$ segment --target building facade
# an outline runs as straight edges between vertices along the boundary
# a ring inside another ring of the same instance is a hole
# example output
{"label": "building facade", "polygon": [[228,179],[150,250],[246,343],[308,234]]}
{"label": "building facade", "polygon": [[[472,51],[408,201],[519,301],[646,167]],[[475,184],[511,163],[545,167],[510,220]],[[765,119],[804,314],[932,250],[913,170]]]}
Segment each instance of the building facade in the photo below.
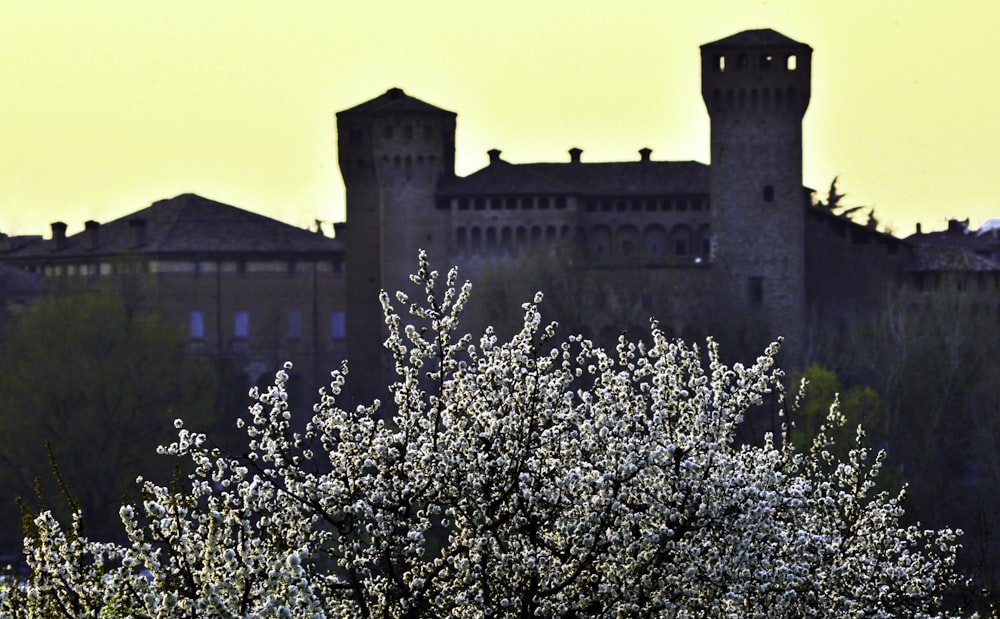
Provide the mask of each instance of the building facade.
{"label": "building facade", "polygon": [[285,360],[292,360],[296,367],[294,387],[304,394],[328,382],[329,370],[338,366],[346,351],[344,248],[340,241],[196,195],[184,193],[104,224],[88,220],[82,233],[67,235],[65,222],[53,222],[51,239],[32,237],[10,245],[0,255],[1,266],[35,276],[49,285],[85,290],[113,282],[139,310],[157,312],[187,334],[192,354],[208,354],[228,361],[244,387],[269,380]]}

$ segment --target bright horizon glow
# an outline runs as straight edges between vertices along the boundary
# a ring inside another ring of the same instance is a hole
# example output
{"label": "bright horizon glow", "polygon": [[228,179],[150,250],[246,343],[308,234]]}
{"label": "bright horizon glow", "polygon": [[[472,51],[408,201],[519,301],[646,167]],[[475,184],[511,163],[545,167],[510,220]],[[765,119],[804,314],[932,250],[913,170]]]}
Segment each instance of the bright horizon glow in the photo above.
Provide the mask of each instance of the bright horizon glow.
{"label": "bright horizon glow", "polygon": [[700,94],[699,45],[748,29],[769,27],[813,47],[812,99],[804,121],[804,182],[824,197],[834,175],[848,205],[874,206],[879,220],[905,238],[922,222],[925,230],[942,229],[947,218],[969,219],[973,229],[1000,213],[994,182],[1000,171],[1000,84],[996,70],[1000,5],[990,0],[951,3],[846,0],[837,4],[815,0],[718,1],[633,0],[624,2],[511,0],[505,3],[454,3],[441,0],[360,2],[245,0],[45,1],[8,3],[0,10],[0,91],[4,105],[0,128],[0,233],[50,235],[49,223],[63,220],[75,234],[87,219],[109,221],[162,199],[191,192],[305,227],[344,219],[344,191],[337,162],[334,114],[395,88],[458,114],[456,173],[466,175],[487,164],[486,150],[497,147],[510,162],[568,161],[567,149],[582,147],[584,161],[637,160],[640,147],[653,148],[653,160],[708,160],[709,122]]}

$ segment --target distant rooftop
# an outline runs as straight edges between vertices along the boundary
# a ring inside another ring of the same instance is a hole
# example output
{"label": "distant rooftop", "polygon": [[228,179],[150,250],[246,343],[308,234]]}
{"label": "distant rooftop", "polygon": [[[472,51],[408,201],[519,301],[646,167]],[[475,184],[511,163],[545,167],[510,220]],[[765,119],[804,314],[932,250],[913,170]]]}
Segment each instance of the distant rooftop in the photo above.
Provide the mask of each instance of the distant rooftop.
{"label": "distant rooftop", "polygon": [[443,181],[438,193],[451,196],[505,194],[570,194],[600,196],[702,195],[708,193],[708,165],[695,161],[664,161],[533,163],[515,164],[500,159],[498,151],[493,151],[493,159],[489,165],[465,177],[457,177]]}
{"label": "distant rooftop", "polygon": [[[74,235],[32,243],[5,255],[6,259],[29,259],[34,257],[75,256],[103,256],[126,254],[229,253],[233,254],[272,253],[327,253],[344,251],[342,242],[268,217],[192,194],[183,194],[173,198],[158,201],[143,209],[103,224],[88,222],[85,230]],[[58,236],[57,228],[65,229],[65,224],[55,223],[53,227],[54,236]]]}

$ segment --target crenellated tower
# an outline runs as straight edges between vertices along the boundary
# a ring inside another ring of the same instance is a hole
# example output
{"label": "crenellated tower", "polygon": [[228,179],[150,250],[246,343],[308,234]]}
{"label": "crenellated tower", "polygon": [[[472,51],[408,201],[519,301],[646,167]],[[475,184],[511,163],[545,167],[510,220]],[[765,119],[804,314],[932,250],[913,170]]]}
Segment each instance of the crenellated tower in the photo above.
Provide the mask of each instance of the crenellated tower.
{"label": "crenellated tower", "polygon": [[812,49],[775,31],[766,29],[745,31],[701,46],[702,94],[710,116],[711,150],[709,189],[712,218],[712,261],[729,324],[724,326],[746,346],[756,346],[779,335],[786,337],[785,352],[796,362],[804,344],[806,305],[805,264],[805,220],[807,200],[802,181],[802,121],[810,99],[810,70]]}
{"label": "crenellated tower", "polygon": [[372,397],[383,383],[384,365],[380,344],[387,335],[377,295],[384,289],[392,294],[407,284],[409,274],[416,270],[418,250],[427,250],[434,264],[448,264],[448,211],[436,208],[435,194],[439,181],[454,175],[456,114],[436,107],[408,95],[400,88],[393,88],[378,97],[337,114],[339,163],[346,188],[346,212],[347,348],[355,384],[361,384],[362,396]]}

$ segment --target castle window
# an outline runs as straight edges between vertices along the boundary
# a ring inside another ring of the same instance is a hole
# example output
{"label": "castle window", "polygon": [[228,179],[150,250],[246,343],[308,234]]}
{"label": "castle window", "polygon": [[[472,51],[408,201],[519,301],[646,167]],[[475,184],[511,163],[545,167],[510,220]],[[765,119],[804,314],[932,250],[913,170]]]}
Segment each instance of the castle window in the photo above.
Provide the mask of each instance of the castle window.
{"label": "castle window", "polygon": [[714,59],[714,64],[716,72],[720,73],[724,73],[726,69],[726,60],[725,56],[721,54],[717,54]]}
{"label": "castle window", "polygon": [[771,185],[766,185],[763,189],[763,197],[764,201],[769,202],[774,202],[774,187]]}
{"label": "castle window", "polygon": [[556,227],[552,225],[546,226],[545,233],[546,241],[551,244],[555,242],[557,233]]}
{"label": "castle window", "polygon": [[770,54],[762,54],[760,57],[760,68],[763,70],[769,70],[773,63],[773,56]]}
{"label": "castle window", "polygon": [[797,56],[793,54],[787,56],[786,61],[786,69],[789,71],[795,71],[797,68]]}
{"label": "castle window", "polygon": [[461,210],[468,210],[469,206],[469,202],[467,198],[459,198],[458,201],[458,209]]}
{"label": "castle window", "polygon": [[512,232],[510,226],[504,226],[501,230],[501,250],[506,253],[510,253],[512,249]]}
{"label": "castle window", "polygon": [[645,228],[643,235],[643,239],[646,249],[647,256],[651,258],[662,258],[668,246],[666,230],[660,224],[651,224]]}
{"label": "castle window", "polygon": [[459,227],[456,231],[456,243],[457,247],[460,252],[464,252],[466,248],[466,227]]}
{"label": "castle window", "polygon": [[498,197],[492,197],[489,199],[490,209],[498,209],[502,207],[501,199]]}
{"label": "castle window", "polygon": [[685,199],[678,199],[676,206],[676,211],[688,211],[688,201]]}
{"label": "castle window", "polygon": [[402,133],[402,137],[406,140],[412,139],[413,135],[413,131],[411,126],[407,125],[403,127]]}
{"label": "castle window", "polygon": [[[485,207],[485,198],[479,198],[473,199],[473,205],[476,210],[483,210]],[[491,203],[491,208],[497,208],[495,203]]]}
{"label": "castle window", "polygon": [[331,314],[331,322],[330,320],[331,332],[330,330],[332,340],[343,340],[346,336],[346,326],[345,311],[336,311]]}
{"label": "castle window", "polygon": [[245,311],[238,311],[234,316],[234,337],[244,339],[249,336],[249,314]]}
{"label": "castle window", "polygon": [[692,231],[688,226],[682,225],[678,225],[672,229],[671,234],[673,253],[675,257],[682,258],[690,255],[692,243]]}
{"label": "castle window", "polygon": [[585,202],[585,210],[588,212],[593,212],[597,210],[597,205],[595,199],[587,199]]}
{"label": "castle window", "polygon": [[515,231],[516,235],[516,241],[519,248],[524,248],[526,244],[527,240],[527,229],[523,226],[518,226]]}
{"label": "castle window", "polygon": [[748,280],[748,293],[750,302],[755,305],[760,305],[763,301],[763,277],[757,276],[751,276]]}
{"label": "castle window", "polygon": [[748,56],[742,53],[737,55],[737,69],[740,70],[746,69],[749,65]]}
{"label": "castle window", "polygon": [[482,247],[481,243],[482,239],[482,233],[480,227],[471,227],[471,248],[473,253],[478,253],[481,251]]}
{"label": "castle window", "polygon": [[192,311],[189,315],[189,337],[194,340],[200,340],[204,339],[204,317],[202,311]]}
{"label": "castle window", "polygon": [[290,340],[297,340],[301,339],[302,325],[302,315],[300,311],[293,311],[289,313],[287,325],[286,338]]}
{"label": "castle window", "polygon": [[495,227],[488,227],[486,230],[486,251],[489,253],[493,253],[496,251],[497,239],[497,235]]}
{"label": "castle window", "polygon": [[504,198],[504,204],[505,208],[510,209],[517,209],[517,198],[509,196]]}
{"label": "castle window", "polygon": [[566,200],[565,196],[555,196],[555,208],[560,209],[565,208],[566,204]]}
{"label": "castle window", "polygon": [[545,209],[549,208],[551,198],[547,196],[543,196],[538,199],[538,209]]}

